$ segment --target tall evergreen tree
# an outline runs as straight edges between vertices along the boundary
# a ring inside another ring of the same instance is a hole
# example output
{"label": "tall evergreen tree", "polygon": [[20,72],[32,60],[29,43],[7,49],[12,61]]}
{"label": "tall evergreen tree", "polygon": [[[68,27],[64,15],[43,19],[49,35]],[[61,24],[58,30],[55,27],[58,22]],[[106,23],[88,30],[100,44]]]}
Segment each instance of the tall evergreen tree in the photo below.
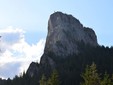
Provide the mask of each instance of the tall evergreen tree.
{"label": "tall evergreen tree", "polygon": [[101,81],[101,85],[113,85],[109,76],[110,75],[106,73],[105,72],[104,77]]}
{"label": "tall evergreen tree", "polygon": [[48,85],[59,85],[60,83],[58,73],[55,69],[48,80]]}
{"label": "tall evergreen tree", "polygon": [[96,64],[94,63],[93,62],[91,66],[87,66],[84,73],[81,75],[84,81],[84,82],[81,83],[81,85],[100,85],[100,78],[98,72],[97,74]]}
{"label": "tall evergreen tree", "polygon": [[44,74],[43,73],[41,80],[39,81],[40,85],[47,85],[47,80]]}

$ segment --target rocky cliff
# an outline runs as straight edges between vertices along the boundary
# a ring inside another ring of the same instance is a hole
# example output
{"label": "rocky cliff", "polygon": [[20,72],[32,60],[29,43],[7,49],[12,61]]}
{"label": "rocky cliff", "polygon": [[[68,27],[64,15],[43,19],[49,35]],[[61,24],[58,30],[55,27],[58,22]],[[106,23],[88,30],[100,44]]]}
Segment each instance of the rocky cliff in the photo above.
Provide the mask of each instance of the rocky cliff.
{"label": "rocky cliff", "polygon": [[46,40],[46,44],[45,46],[44,53],[41,58],[41,60],[39,66],[40,67],[36,67],[36,63],[32,63],[28,69],[27,74],[30,74],[28,75],[32,76],[36,74],[38,75],[40,70],[42,71],[41,69],[46,72],[46,71],[54,69],[56,66],[56,62],[50,57],[50,55],[52,52],[52,55],[51,56],[55,56],[59,56],[63,58],[64,58],[69,55],[76,54],[80,53],[79,46],[78,44],[81,43],[88,44],[93,47],[98,46],[96,34],[95,33],[91,28],[85,27],[81,24],[79,20],[75,18],[71,15],[68,15],[61,12],[56,12],[51,15],[50,16],[48,23],[48,32]]}
{"label": "rocky cliff", "polygon": [[45,53],[52,52],[56,55],[59,56],[66,56],[70,54],[77,53],[75,54],[79,53],[78,47],[79,48],[76,43],[83,42],[86,44],[90,44],[92,46],[96,46],[98,45],[97,40],[97,38],[94,31],[90,28],[84,27],[83,26],[78,19],[75,18],[71,15],[64,14],[61,12],[55,12],[57,13],[53,13],[50,17],[49,21],[48,22],[48,33],[46,41],[45,49],[44,51]]}

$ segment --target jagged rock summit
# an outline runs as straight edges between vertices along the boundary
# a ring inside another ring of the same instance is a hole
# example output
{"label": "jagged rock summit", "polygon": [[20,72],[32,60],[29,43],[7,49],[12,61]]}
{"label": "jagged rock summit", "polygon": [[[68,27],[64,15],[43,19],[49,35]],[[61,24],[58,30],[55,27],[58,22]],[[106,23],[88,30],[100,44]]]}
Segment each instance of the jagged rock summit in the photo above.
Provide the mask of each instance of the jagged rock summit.
{"label": "jagged rock summit", "polygon": [[77,43],[84,42],[86,44],[90,44],[92,46],[96,46],[98,45],[97,40],[97,38],[94,31],[90,28],[84,27],[83,26],[78,19],[74,18],[72,15],[68,15],[61,12],[56,12],[51,15],[50,16],[48,23],[48,33],[47,37],[46,42],[44,53],[47,54],[50,52],[51,52],[58,56],[67,56],[73,54],[73,53],[78,54],[80,51],[77,49],[79,48],[77,44]]}

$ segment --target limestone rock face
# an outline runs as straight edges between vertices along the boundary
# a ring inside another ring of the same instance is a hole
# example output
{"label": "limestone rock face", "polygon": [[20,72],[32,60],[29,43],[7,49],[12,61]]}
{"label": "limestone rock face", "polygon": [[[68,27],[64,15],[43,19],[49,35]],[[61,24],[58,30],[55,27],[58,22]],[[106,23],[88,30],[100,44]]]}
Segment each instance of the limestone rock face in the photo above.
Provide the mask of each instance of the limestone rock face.
{"label": "limestone rock face", "polygon": [[29,67],[27,71],[27,74],[32,77],[35,75],[38,75],[39,67],[38,68],[37,63],[33,62],[32,62]]}
{"label": "limestone rock face", "polygon": [[86,44],[90,44],[92,46],[96,46],[98,45],[97,40],[97,38],[94,31],[90,28],[83,27],[83,26],[78,19],[74,18],[72,15],[68,15],[61,12],[56,12],[52,14],[49,19],[48,24],[48,33],[47,37],[46,42],[44,53],[53,52],[55,55],[60,56],[65,56],[75,53],[75,54],[79,53],[79,52],[78,48],[77,43],[82,42],[84,42]]}
{"label": "limestone rock face", "polygon": [[55,69],[55,61],[54,63],[53,59],[46,55],[43,55],[41,58],[41,62],[40,63],[41,65],[45,65],[49,64],[51,68],[51,69]]}
{"label": "limestone rock face", "polygon": [[38,75],[42,73],[48,73],[46,74],[50,73],[50,71],[56,68],[57,62],[54,61],[53,57],[57,57],[59,56],[63,58],[67,57],[67,56],[72,54],[76,54],[80,53],[79,46],[78,44],[82,42],[85,44],[88,44],[92,46],[98,46],[97,39],[97,38],[94,31],[91,28],[85,27],[81,24],[79,20],[75,18],[71,15],[68,15],[61,12],[56,12],[52,14],[49,19],[48,24],[48,32],[46,40],[46,44],[45,46],[44,53],[41,58],[39,66],[37,66],[37,64],[32,62],[27,71],[27,74],[31,76]]}

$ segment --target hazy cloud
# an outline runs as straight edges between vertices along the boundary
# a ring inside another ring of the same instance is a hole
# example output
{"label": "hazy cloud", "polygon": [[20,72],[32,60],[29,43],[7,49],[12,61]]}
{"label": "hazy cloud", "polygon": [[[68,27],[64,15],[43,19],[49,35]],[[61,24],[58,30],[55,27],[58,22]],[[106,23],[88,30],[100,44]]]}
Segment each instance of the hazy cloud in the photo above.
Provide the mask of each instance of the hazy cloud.
{"label": "hazy cloud", "polygon": [[[31,62],[34,61],[38,61],[36,62],[40,61],[40,58],[43,53],[44,45],[45,45],[45,41],[44,39],[38,40],[40,41],[35,44],[29,45],[25,40],[25,31],[21,30],[23,29],[17,28],[8,27],[8,28],[0,30],[0,36],[2,36],[0,40],[0,77],[5,77],[3,78],[11,77],[11,78],[15,76],[17,73],[17,75],[22,72],[26,70]],[[12,73],[14,74],[11,74]]]}

